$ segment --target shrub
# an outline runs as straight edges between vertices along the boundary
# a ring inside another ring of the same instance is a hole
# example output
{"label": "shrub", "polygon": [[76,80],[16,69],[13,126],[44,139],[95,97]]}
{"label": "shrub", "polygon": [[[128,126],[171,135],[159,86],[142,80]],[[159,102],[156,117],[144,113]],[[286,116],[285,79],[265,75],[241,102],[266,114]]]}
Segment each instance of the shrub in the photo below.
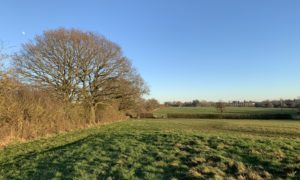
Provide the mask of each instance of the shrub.
{"label": "shrub", "polygon": [[141,113],[140,116],[140,118],[155,118],[154,114],[152,113]]}

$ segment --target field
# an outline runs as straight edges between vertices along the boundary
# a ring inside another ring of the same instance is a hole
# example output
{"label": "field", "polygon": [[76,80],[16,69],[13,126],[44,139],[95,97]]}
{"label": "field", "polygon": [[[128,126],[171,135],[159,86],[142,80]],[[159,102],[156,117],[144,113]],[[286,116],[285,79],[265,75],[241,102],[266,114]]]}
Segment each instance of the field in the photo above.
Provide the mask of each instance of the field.
{"label": "field", "polygon": [[131,120],[115,123],[110,125],[67,133],[48,138],[25,143],[18,143],[0,150],[0,179],[123,179],[220,179],[224,178],[229,179],[300,179],[300,121],[286,121],[228,120],[171,120],[149,119],[147,120]]}
{"label": "field", "polygon": [[[292,114],[297,113],[297,109],[289,108],[283,108],[281,111],[281,108],[265,108],[247,107],[226,107],[225,110],[224,114],[277,114],[281,113],[288,114]],[[178,113],[197,114],[217,114],[218,112],[216,108],[212,107],[167,107],[165,108],[157,109],[154,114],[160,115],[164,115],[170,113]]]}

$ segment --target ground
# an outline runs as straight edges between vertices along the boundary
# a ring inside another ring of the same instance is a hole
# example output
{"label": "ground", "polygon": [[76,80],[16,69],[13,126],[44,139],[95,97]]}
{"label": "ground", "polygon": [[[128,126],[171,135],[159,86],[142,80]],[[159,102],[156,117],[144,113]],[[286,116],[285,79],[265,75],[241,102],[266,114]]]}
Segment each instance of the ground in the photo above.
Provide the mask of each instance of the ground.
{"label": "ground", "polygon": [[100,127],[72,132],[30,142],[14,144],[0,151],[0,179],[134,179],[220,179],[224,178],[231,179],[288,179],[300,179],[300,121],[283,121],[233,120],[194,120],[182,119],[178,120],[164,119],[146,119],[144,120],[130,120]]}

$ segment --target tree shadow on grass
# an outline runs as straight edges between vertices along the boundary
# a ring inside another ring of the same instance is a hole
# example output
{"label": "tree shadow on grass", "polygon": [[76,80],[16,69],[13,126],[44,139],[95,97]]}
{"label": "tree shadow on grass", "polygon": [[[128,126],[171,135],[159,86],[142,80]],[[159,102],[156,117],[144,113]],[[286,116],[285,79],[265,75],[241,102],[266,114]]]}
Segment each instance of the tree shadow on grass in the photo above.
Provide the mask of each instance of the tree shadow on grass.
{"label": "tree shadow on grass", "polygon": [[[16,157],[7,163],[0,164],[2,171],[6,172],[6,178],[11,179],[9,178],[41,179],[39,178],[47,179],[52,178],[56,174],[62,173],[69,176],[72,175],[73,168],[69,165],[84,158],[80,155],[78,156],[73,150],[81,146],[87,141],[94,138],[94,134],[85,138],[60,146],[52,148],[39,152],[31,152],[26,154],[20,155]],[[71,152],[72,157],[70,156],[66,156],[66,152]]]}
{"label": "tree shadow on grass", "polygon": [[[82,139],[60,146],[52,148],[39,152],[34,152],[18,156],[8,162],[0,164],[1,172],[6,179],[48,179],[55,178],[72,179],[75,177],[83,177],[96,179],[105,179],[108,177],[112,177],[118,179],[124,177],[128,173],[137,177],[143,178],[137,167],[132,167],[140,160],[137,158],[141,158],[154,155],[149,151],[146,150],[144,146],[155,143],[162,140],[153,135],[146,134],[137,136],[129,133],[111,133],[107,134],[101,134],[91,135]],[[156,170],[155,168],[151,174],[157,174]],[[135,173],[130,172],[131,170]]]}

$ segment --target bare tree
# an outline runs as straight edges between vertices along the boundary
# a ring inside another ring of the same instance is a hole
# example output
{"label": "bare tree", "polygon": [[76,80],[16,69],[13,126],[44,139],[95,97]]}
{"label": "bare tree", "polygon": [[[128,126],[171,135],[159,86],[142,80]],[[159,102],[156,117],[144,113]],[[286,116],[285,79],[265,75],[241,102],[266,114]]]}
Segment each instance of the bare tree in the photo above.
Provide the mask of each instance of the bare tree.
{"label": "bare tree", "polygon": [[44,34],[40,36],[36,36],[34,40],[23,45],[21,53],[15,56],[14,59],[17,71],[21,77],[25,79],[25,82],[34,84],[40,87],[50,89],[55,91],[59,98],[61,98],[65,101],[71,101],[75,99],[77,87],[79,87],[79,80],[76,73],[78,72],[77,66],[79,57],[83,56],[81,52],[79,52],[80,48],[79,32],[73,30],[71,31],[67,31],[63,29],[61,29],[54,31],[50,31],[44,32]]}
{"label": "bare tree", "polygon": [[141,108],[138,106],[142,106],[141,99],[141,98],[143,94],[147,94],[149,91],[148,87],[145,85],[143,79],[137,74],[130,78],[128,78],[132,80],[127,80],[123,79],[123,80],[119,82],[119,90],[120,88],[119,94],[117,97],[118,100],[120,104],[118,109],[124,111],[132,109],[136,109]]}
{"label": "bare tree", "polygon": [[220,101],[216,103],[215,106],[217,110],[221,115],[221,119],[223,117],[223,113],[224,113],[226,107],[226,103],[225,103],[221,101]]}
{"label": "bare tree", "polygon": [[103,104],[108,103],[113,99],[119,99],[138,94],[143,94],[147,89],[142,79],[139,75],[132,67],[128,59],[123,55],[119,46],[100,35],[94,33],[81,31],[73,29],[69,30],[63,29],[47,31],[42,35],[35,37],[34,41],[27,43],[23,46],[22,52],[14,57],[14,62],[19,73],[27,82],[31,82],[41,87],[54,90],[65,102],[78,102],[86,104],[90,109],[90,122],[95,123],[95,110],[98,104]]}
{"label": "bare tree", "polygon": [[296,109],[297,107],[300,113],[300,98],[296,100]]}
{"label": "bare tree", "polygon": [[156,99],[152,98],[153,99],[149,99],[145,101],[145,109],[148,111],[152,111],[160,107],[160,103]]}

